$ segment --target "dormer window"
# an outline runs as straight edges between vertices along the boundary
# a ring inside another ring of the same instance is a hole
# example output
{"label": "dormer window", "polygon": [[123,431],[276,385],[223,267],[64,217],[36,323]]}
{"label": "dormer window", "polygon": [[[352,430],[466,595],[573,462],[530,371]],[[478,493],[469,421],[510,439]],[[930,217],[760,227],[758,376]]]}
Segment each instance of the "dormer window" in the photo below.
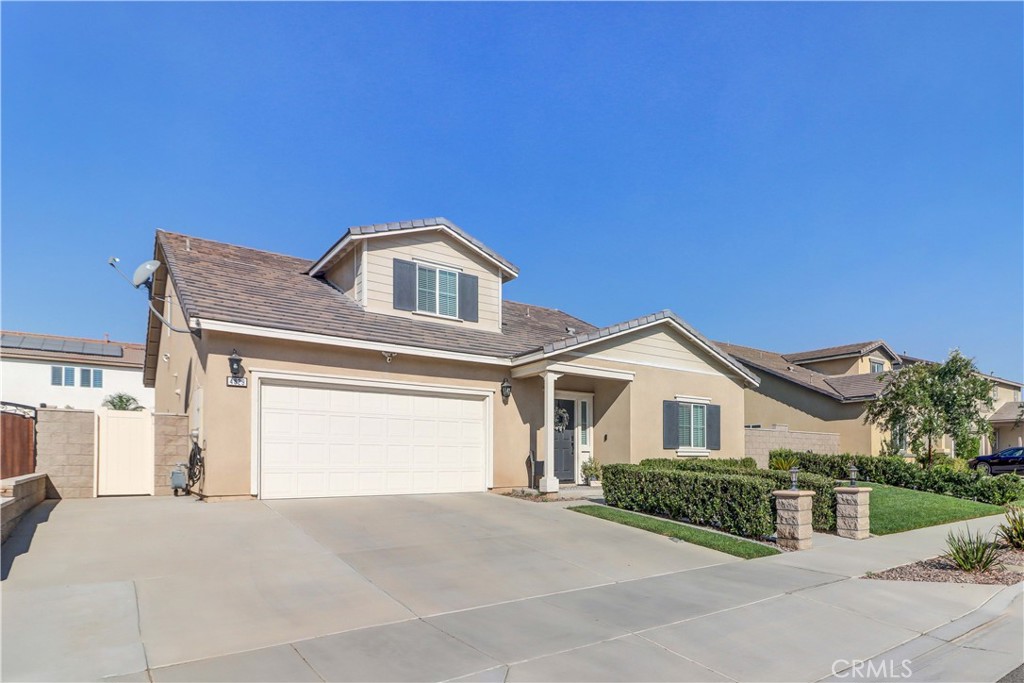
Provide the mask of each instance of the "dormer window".
{"label": "dormer window", "polygon": [[874,359],[870,359],[870,373],[880,373],[885,371],[885,365],[884,361]]}
{"label": "dormer window", "polygon": [[479,278],[454,268],[428,262],[393,259],[393,309],[401,311],[408,311],[414,314],[431,315],[466,322],[479,322]]}
{"label": "dormer window", "polygon": [[459,297],[459,272],[438,267],[432,267],[421,264],[416,264],[417,271],[416,276],[417,286],[416,311],[435,314],[447,317],[458,318],[459,307],[458,303]]}

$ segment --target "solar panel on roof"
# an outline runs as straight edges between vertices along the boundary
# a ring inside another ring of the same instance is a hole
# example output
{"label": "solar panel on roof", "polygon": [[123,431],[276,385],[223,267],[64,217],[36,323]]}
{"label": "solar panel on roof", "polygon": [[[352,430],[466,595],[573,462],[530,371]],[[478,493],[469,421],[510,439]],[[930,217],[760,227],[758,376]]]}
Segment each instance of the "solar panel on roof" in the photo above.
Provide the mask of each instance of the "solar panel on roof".
{"label": "solar panel on roof", "polygon": [[68,340],[63,342],[63,351],[70,353],[83,353],[86,343],[82,341],[76,341]]}
{"label": "solar panel on roof", "polygon": [[43,339],[39,338],[31,337],[25,337],[20,347],[20,348],[24,349],[33,350],[41,350],[43,347]]}
{"label": "solar panel on roof", "polygon": [[119,358],[125,354],[121,345],[102,342],[93,342],[78,340],[55,339],[17,334],[2,334],[0,338],[0,345],[4,348],[90,355]]}

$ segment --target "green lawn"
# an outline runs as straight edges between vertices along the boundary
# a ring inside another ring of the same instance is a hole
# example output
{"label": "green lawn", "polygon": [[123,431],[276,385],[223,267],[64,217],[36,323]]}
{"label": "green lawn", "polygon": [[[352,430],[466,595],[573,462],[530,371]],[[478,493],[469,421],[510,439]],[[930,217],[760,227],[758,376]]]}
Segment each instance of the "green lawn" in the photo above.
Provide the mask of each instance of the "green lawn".
{"label": "green lawn", "polygon": [[873,488],[870,496],[870,530],[872,534],[882,535],[1003,513],[1004,507],[932,493],[867,482],[859,485]]}
{"label": "green lawn", "polygon": [[584,505],[569,508],[570,510],[655,533],[712,549],[745,559],[749,559],[778,554],[778,550],[769,546],[721,533],[696,528],[661,519],[654,518],[602,505]]}

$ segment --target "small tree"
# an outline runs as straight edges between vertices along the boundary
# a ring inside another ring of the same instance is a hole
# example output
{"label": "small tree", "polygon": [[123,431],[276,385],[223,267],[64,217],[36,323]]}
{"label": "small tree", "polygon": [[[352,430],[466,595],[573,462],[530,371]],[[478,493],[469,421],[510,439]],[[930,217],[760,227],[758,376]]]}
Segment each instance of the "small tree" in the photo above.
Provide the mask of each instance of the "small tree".
{"label": "small tree", "polygon": [[103,406],[112,410],[129,411],[140,411],[145,408],[138,403],[137,399],[129,394],[122,392],[118,392],[106,397],[102,404]]}
{"label": "small tree", "polygon": [[869,403],[864,422],[881,426],[893,434],[904,434],[913,453],[924,453],[926,467],[934,462],[934,443],[948,433],[957,444],[965,444],[976,436],[990,433],[990,425],[982,414],[982,408],[992,409],[991,382],[979,375],[973,361],[954,350],[944,364],[920,363],[906,365],[882,378],[889,382],[879,397]]}

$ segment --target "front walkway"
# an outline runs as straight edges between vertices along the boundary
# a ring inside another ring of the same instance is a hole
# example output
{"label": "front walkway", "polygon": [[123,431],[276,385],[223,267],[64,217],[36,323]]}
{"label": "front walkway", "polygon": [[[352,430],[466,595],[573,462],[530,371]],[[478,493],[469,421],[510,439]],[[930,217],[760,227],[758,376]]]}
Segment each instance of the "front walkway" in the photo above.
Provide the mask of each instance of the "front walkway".
{"label": "front walkway", "polygon": [[[387,500],[360,499],[207,505],[186,502],[174,515],[190,534],[148,539],[132,558],[107,564],[90,554],[83,563],[46,541],[17,558],[4,587],[3,680],[98,679],[107,674],[125,674],[116,680],[491,680],[802,681],[866,679],[847,668],[862,660],[903,680],[996,680],[1024,662],[1022,586],[1009,587],[876,581],[853,577],[940,553],[948,526],[855,542],[829,537],[812,550],[745,562],[563,509],[563,503],[537,503],[492,496],[431,496]],[[124,505],[89,500],[73,507],[75,515],[62,517],[63,532],[77,532],[105,542],[105,534],[125,536]],[[64,586],[52,565],[62,560],[72,566],[75,584]],[[177,543],[182,557],[169,568],[164,543]],[[155,501],[132,503],[133,516],[146,517]],[[973,529],[996,523],[999,518],[971,521]],[[209,538],[188,538],[206,526]],[[211,562],[221,579],[202,569]]]}

